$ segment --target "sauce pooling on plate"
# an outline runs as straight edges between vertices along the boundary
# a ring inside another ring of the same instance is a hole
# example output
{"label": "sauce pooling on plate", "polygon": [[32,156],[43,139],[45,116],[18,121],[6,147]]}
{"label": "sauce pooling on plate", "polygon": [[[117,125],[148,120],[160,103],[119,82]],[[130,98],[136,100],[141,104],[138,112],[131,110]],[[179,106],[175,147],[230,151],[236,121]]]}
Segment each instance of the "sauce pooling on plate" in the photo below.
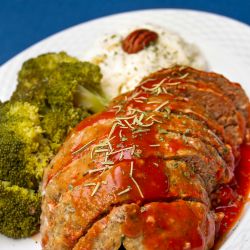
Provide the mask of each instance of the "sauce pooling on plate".
{"label": "sauce pooling on plate", "polygon": [[235,177],[233,181],[228,185],[221,186],[215,193],[214,206],[215,212],[224,212],[224,218],[222,219],[220,227],[217,236],[217,247],[221,242],[226,235],[233,227],[238,220],[244,207],[245,203],[249,201],[248,197],[250,188],[250,145],[241,145],[240,153],[241,151],[241,159],[238,165],[235,170]]}

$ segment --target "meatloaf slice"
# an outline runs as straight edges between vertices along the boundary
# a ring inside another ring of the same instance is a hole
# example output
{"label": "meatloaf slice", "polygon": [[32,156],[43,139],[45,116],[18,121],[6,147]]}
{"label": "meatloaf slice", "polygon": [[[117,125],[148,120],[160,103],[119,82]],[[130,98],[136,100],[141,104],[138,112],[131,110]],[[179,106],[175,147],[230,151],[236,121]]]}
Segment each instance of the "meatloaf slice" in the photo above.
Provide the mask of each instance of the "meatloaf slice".
{"label": "meatloaf slice", "polygon": [[[201,71],[190,67],[177,66],[170,68],[166,69],[156,72],[156,77],[167,77],[171,79],[180,80],[184,80],[188,82],[196,84],[197,83],[203,83],[207,84],[207,86],[224,94],[232,100],[238,111],[242,113],[246,121],[249,121],[250,113],[250,109],[249,100],[245,92],[240,85],[241,84],[235,83],[230,81],[222,75],[215,73],[211,72],[207,72]],[[155,74],[151,74],[149,78],[154,78]]]}
{"label": "meatloaf slice", "polygon": [[245,134],[245,122],[244,118],[241,113],[237,111],[232,101],[226,96],[206,88],[202,88],[190,85],[183,83],[177,86],[167,86],[167,82],[164,86],[169,93],[174,94],[175,96],[187,98],[191,100],[195,101],[205,108],[210,117],[218,121],[218,123],[222,125],[225,129],[225,131],[234,136],[232,140],[238,140],[237,143],[240,144],[243,142]]}
{"label": "meatloaf slice", "polygon": [[118,250],[122,244],[126,250],[162,250],[169,249],[174,250],[193,249],[206,250],[213,246],[215,226],[213,213],[208,210],[202,203],[179,200],[170,203],[158,202],[148,203],[141,207],[136,204],[131,204],[113,208],[110,214],[96,222],[78,242],[73,249],[76,250],[108,250],[106,249]]}

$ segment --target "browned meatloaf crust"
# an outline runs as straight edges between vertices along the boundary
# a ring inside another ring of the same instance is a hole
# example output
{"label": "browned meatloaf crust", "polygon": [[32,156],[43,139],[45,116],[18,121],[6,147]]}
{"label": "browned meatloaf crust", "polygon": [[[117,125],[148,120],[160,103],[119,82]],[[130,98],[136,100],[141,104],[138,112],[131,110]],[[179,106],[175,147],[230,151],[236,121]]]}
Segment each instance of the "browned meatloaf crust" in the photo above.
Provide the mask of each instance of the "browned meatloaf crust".
{"label": "browned meatloaf crust", "polygon": [[107,110],[84,120],[71,132],[62,147],[45,172],[43,184],[42,224],[41,228],[43,249],[114,250],[122,247],[128,250],[139,249],[162,249],[181,250],[185,249],[208,250],[213,246],[216,232],[215,228],[219,226],[219,216],[210,208],[210,194],[223,184],[229,183],[233,179],[235,163],[239,157],[238,147],[244,140],[249,116],[249,101],[241,87],[218,74],[198,71],[191,68],[178,66],[159,71],[144,79],[135,90],[122,95],[113,100]]}

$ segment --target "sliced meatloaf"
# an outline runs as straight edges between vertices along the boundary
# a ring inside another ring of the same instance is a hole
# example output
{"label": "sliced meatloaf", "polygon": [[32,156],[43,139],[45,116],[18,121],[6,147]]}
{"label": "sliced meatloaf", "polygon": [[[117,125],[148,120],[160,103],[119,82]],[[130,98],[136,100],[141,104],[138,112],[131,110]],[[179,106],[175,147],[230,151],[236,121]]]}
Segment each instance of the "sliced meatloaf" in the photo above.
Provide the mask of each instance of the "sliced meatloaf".
{"label": "sliced meatloaf", "polygon": [[[141,132],[146,135],[154,133],[152,136],[143,141],[140,134],[124,128],[118,125],[112,132],[117,135],[121,133],[124,138],[128,138],[123,143],[123,147],[131,150],[120,152],[121,148],[117,147],[119,143],[114,140],[114,147],[113,152],[110,156],[110,160],[115,163],[119,163],[121,152],[126,152],[126,158],[133,158],[131,145],[135,145],[142,149],[146,149],[144,153],[135,148],[134,155],[145,158],[152,157],[168,160],[174,159],[188,163],[188,167],[202,178],[207,192],[212,192],[217,185],[221,183],[226,183],[231,180],[232,174],[233,158],[230,163],[226,164],[227,154],[220,155],[217,149],[211,145],[217,142],[216,146],[222,144],[214,134],[201,129],[201,125],[199,132],[193,125],[193,132],[185,130],[185,126],[190,125],[190,121],[194,125],[196,121],[189,118],[190,117],[183,118],[184,123],[174,129],[174,124],[180,122],[180,116],[170,115],[174,119],[165,118],[160,116],[155,118],[158,122],[150,126],[147,131]],[[66,167],[62,168],[61,159],[58,164],[55,158],[52,163],[53,165],[52,171],[57,166],[61,167],[51,181],[47,183],[45,201],[43,210],[49,220],[53,220],[58,201],[63,193],[68,191],[69,187],[73,188],[84,180],[87,181],[101,172],[96,170],[104,170],[102,164],[98,163],[105,161],[105,150],[103,147],[104,152],[96,153],[93,149],[100,145],[107,134],[117,121],[115,120],[111,123],[111,118],[100,120],[104,130],[98,129],[100,124],[96,123],[92,128],[93,132],[88,134],[87,139],[93,143],[85,144],[85,148],[82,147],[82,137],[84,132],[88,132],[90,127],[84,127],[82,131],[78,130],[78,136],[69,136],[70,141],[73,137],[75,143],[73,157]],[[205,141],[199,139],[199,134],[204,134]],[[189,171],[183,171],[186,177],[190,177]],[[91,151],[95,156],[95,163],[91,158]],[[168,174],[169,178],[172,178],[170,172],[174,172],[174,167]],[[151,117],[151,113],[148,113],[144,119]],[[67,158],[66,151],[63,146],[62,150]],[[87,171],[93,171],[90,176]],[[195,135],[196,130],[198,134],[192,137],[191,134]],[[175,166],[179,165],[176,161]],[[41,230],[44,231],[44,226]],[[210,143],[208,141],[215,141]]]}
{"label": "sliced meatloaf", "polygon": [[[145,79],[135,90],[122,95],[114,99],[106,111],[83,120],[69,135],[59,152],[45,172],[43,184],[42,224],[41,228],[43,249],[84,249],[88,250],[97,249],[117,250],[121,247],[128,249],[172,249],[176,250],[191,249],[207,250],[212,248],[215,237],[215,228],[219,227],[218,216],[211,210],[210,195],[222,185],[230,182],[234,175],[235,158],[239,158],[238,149],[243,140],[248,116],[247,106],[235,105],[235,97],[230,96],[229,92],[237,87],[233,86],[227,92],[220,85],[219,77],[225,86],[232,84],[219,75],[199,72],[189,68],[183,73],[184,68],[174,67],[156,73]],[[244,93],[237,89],[235,96]]]}

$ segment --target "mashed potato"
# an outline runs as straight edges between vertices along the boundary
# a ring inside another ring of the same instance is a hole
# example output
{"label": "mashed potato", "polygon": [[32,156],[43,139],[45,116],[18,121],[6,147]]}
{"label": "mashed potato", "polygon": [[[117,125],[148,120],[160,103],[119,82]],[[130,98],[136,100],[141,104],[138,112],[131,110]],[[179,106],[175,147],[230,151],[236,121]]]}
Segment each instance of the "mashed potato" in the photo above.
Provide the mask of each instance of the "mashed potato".
{"label": "mashed potato", "polygon": [[[143,77],[157,70],[177,64],[189,66],[203,70],[206,69],[207,65],[206,61],[197,47],[184,41],[179,35],[158,26],[148,25],[137,27],[107,36],[100,42],[98,53],[90,59],[94,63],[98,64],[101,68],[103,76],[102,84],[105,91],[110,98],[114,97],[121,93],[131,90],[136,86]],[[149,29],[158,33],[158,38],[157,42],[147,47],[135,54],[128,54],[124,52],[121,45],[124,38],[131,32],[137,29],[141,29],[142,28]]]}

